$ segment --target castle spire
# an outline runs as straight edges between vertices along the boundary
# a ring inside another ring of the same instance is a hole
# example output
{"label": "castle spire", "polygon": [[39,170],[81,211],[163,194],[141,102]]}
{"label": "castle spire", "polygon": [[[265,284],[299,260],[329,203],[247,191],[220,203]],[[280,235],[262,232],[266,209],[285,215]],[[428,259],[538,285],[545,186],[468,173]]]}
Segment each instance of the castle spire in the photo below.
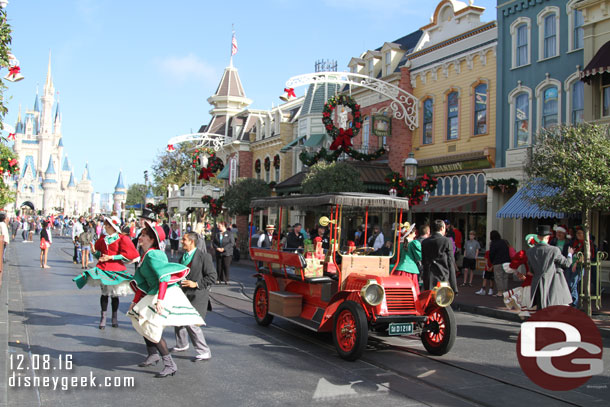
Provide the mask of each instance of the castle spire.
{"label": "castle spire", "polygon": [[48,68],[46,80],[45,85],[45,89],[48,89],[54,85],[52,85],[51,68],[51,50],[49,50],[49,55]]}

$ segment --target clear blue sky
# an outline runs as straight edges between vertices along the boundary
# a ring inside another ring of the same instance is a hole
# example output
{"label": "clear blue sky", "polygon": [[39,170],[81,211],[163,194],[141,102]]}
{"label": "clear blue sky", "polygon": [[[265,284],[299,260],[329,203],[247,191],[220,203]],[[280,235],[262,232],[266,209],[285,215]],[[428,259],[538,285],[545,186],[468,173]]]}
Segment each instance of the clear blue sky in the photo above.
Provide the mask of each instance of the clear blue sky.
{"label": "clear blue sky", "polygon": [[[20,61],[25,81],[8,84],[7,96],[9,109],[6,122],[14,126],[19,106],[32,110],[37,86],[42,90],[46,75],[49,49],[52,53],[52,74],[55,87],[60,94],[64,148],[75,168],[79,180],[87,160],[96,192],[112,192],[121,168],[127,184],[143,182],[143,171],[149,168],[158,152],[164,150],[169,138],[196,130],[210,120],[207,98],[215,92],[223,70],[229,64],[231,33],[231,24],[235,24],[239,52],[234,58],[247,96],[254,101],[252,108],[267,109],[278,102],[286,80],[292,76],[312,72],[316,59],[336,59],[340,70],[346,70],[349,59],[403,36],[427,24],[438,2],[434,0],[273,0],[267,1],[127,0],[11,0],[6,10],[13,29],[12,51]],[[483,21],[496,20],[495,0],[476,0],[475,5],[487,7]]]}

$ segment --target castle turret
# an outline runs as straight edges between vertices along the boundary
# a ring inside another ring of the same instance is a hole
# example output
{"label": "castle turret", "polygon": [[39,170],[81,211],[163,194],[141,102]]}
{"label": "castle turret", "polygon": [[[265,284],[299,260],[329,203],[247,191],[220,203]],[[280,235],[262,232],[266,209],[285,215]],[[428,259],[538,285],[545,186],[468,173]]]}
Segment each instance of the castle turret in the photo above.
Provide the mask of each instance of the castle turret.
{"label": "castle turret", "polygon": [[79,204],[78,209],[81,213],[86,213],[92,210],[91,208],[92,198],[93,189],[89,170],[87,162],[81,179],[77,186],[78,200]]}
{"label": "castle turret", "polygon": [[57,193],[59,189],[59,185],[57,181],[57,176],[54,165],[53,161],[53,157],[51,156],[46,170],[44,176],[42,187],[43,187],[43,211],[45,215],[51,214],[55,206],[57,197]]}
{"label": "castle turret", "polygon": [[119,173],[118,179],[115,188],[113,196],[114,205],[113,207],[116,212],[118,217],[120,218],[124,210],[126,200],[127,190],[125,187],[123,178],[122,173],[122,169]]}

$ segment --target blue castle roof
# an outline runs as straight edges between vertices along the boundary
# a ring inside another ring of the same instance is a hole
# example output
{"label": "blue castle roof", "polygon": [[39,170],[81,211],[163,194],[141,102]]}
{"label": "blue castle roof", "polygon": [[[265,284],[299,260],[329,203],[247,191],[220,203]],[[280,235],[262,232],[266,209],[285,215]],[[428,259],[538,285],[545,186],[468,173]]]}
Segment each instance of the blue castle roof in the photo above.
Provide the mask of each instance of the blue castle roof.
{"label": "blue castle roof", "polygon": [[70,187],[76,187],[76,185],[74,179],[74,175],[71,171],[69,182],[67,186]]}
{"label": "blue castle roof", "polygon": [[35,112],[40,112],[39,100],[38,93],[37,93],[35,98],[34,109]]}
{"label": "blue castle roof", "polygon": [[115,185],[115,190],[120,189],[125,189],[122,173],[122,171],[120,171],[119,174],[116,186]]}
{"label": "blue castle roof", "polygon": [[55,171],[52,157],[49,157],[49,161],[48,166],[45,172],[45,178],[46,178],[51,175],[55,175],[56,173]]}
{"label": "blue castle roof", "polygon": [[[62,171],[71,171],[71,167],[67,156],[65,156],[64,159],[62,167]],[[60,143],[61,145],[61,141],[60,139]]]}

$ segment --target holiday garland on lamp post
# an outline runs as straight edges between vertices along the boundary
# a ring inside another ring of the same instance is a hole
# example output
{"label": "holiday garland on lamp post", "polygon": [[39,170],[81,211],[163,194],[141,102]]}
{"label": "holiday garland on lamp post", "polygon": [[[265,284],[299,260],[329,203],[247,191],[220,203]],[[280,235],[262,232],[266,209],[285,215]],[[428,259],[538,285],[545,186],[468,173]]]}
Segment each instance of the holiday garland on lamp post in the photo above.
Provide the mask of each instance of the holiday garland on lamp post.
{"label": "holiday garland on lamp post", "polygon": [[209,212],[211,216],[215,218],[216,217],[222,212],[224,201],[224,197],[219,197],[221,198],[215,199],[208,195],[204,195],[201,199],[202,203],[210,205],[209,206]]}
{"label": "holiday garland on lamp post", "polygon": [[426,174],[416,180],[410,181],[405,180],[401,174],[397,172],[393,172],[388,174],[385,179],[389,186],[389,189],[396,189],[396,195],[400,197],[405,197],[409,199],[409,205],[412,206],[419,204],[423,199],[426,191],[429,193],[437,187],[437,180],[435,177],[431,177]]}

